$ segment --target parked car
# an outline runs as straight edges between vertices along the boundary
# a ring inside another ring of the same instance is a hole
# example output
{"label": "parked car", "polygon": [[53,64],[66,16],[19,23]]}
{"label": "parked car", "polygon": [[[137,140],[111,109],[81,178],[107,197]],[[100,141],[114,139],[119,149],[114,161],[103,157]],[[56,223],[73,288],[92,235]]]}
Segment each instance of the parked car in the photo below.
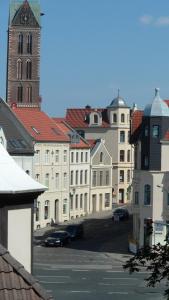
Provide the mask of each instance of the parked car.
{"label": "parked car", "polygon": [[125,220],[129,219],[129,213],[127,209],[123,208],[117,208],[113,213],[112,219],[115,220]]}
{"label": "parked car", "polygon": [[62,247],[70,242],[70,236],[67,231],[63,231],[59,230],[61,231],[56,231],[52,233],[46,238],[44,242],[45,246],[60,246]]}

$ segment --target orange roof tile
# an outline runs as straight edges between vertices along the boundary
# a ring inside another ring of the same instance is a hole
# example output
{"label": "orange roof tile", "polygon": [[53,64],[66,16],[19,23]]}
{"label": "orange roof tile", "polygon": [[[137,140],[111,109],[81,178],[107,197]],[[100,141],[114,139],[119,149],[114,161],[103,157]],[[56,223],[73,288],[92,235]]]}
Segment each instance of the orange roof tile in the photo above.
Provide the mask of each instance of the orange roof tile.
{"label": "orange roof tile", "polygon": [[14,109],[13,107],[13,111],[17,117],[21,122],[27,130],[32,137],[37,141],[41,141],[60,142],[69,142],[69,139],[67,135],[63,133],[57,125],[55,121],[46,114],[43,112],[39,110],[35,110],[34,108],[19,108],[15,107]]}
{"label": "orange roof tile", "polygon": [[142,122],[143,112],[144,111],[138,110],[137,110],[133,112],[132,115],[132,120],[131,129],[131,133],[134,134],[134,132],[138,129]]}

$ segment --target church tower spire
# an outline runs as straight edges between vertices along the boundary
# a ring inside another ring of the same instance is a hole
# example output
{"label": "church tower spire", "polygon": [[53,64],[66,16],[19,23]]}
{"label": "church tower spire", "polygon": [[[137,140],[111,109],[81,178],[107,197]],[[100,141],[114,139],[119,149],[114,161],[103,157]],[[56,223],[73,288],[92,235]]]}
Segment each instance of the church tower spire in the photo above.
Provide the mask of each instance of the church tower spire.
{"label": "church tower spire", "polygon": [[7,80],[6,99],[7,103],[11,106],[16,105],[20,107],[40,107],[39,85],[40,81],[39,76],[40,52],[40,32],[41,28],[40,23],[40,5],[38,0],[21,0],[11,0],[10,7],[9,21],[8,32],[8,44],[7,67]]}

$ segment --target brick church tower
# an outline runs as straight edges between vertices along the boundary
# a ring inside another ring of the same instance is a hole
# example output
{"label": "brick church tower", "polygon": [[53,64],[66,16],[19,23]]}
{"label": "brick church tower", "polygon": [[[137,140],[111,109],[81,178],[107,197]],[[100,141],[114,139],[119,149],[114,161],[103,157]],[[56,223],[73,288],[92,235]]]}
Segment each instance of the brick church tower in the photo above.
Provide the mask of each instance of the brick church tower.
{"label": "brick church tower", "polygon": [[39,75],[40,53],[40,32],[41,28],[40,23],[40,5],[38,0],[28,1],[11,0],[10,7],[9,23],[8,32],[8,43],[7,66],[7,82],[6,99],[7,103],[11,106],[16,105],[19,107],[40,107],[39,85],[40,81]]}

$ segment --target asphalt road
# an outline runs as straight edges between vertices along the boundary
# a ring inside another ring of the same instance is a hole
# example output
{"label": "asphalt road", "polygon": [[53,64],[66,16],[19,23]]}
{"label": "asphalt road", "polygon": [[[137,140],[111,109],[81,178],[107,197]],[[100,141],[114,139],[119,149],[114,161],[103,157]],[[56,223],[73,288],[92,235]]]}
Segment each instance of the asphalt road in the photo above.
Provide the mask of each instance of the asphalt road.
{"label": "asphalt road", "polygon": [[85,228],[85,239],[71,242],[67,247],[61,248],[47,248],[39,246],[34,247],[34,274],[45,288],[53,294],[56,300],[105,300],[109,299],[118,300],[139,300],[143,299],[146,300],[163,299],[162,295],[165,286],[159,286],[156,288],[147,288],[144,279],[147,274],[143,272],[137,274],[129,275],[127,271],[124,272],[122,265],[129,256],[127,243],[128,235],[132,228],[132,221],[127,221],[114,224],[110,218],[104,219],[96,219],[86,220],[84,224]]}

